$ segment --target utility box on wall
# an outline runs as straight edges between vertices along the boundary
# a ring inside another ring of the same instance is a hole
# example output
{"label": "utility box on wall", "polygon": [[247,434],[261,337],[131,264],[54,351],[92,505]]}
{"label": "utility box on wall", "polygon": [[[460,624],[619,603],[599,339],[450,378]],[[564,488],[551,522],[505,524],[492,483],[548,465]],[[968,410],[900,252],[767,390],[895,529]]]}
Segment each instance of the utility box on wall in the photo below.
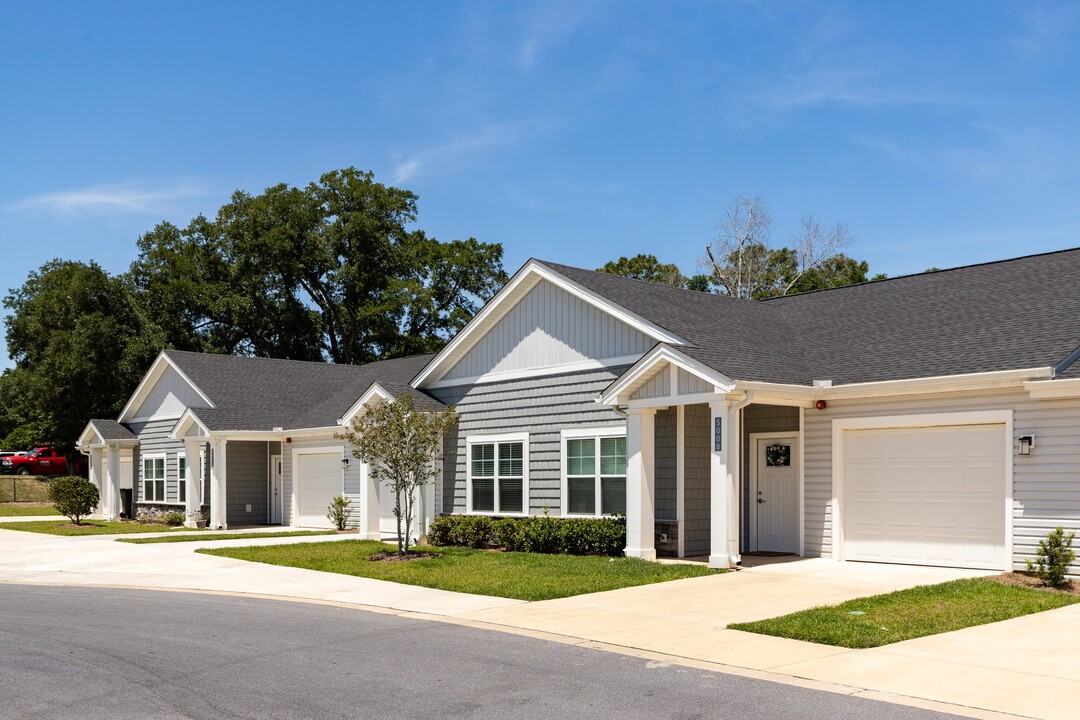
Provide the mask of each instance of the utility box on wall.
{"label": "utility box on wall", "polygon": [[663,557],[678,557],[679,547],[679,523],[676,521],[665,521],[657,520],[655,523],[655,548],[658,556]]}

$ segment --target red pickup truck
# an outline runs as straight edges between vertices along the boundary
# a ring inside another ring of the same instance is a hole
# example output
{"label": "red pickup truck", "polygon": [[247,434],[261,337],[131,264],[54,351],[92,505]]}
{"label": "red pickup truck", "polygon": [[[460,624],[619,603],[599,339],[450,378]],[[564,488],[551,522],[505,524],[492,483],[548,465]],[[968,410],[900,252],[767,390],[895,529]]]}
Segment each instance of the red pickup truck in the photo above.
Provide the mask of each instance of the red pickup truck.
{"label": "red pickup truck", "polygon": [[[62,453],[50,447],[39,447],[20,455],[7,456],[0,459],[0,472],[7,474],[32,475],[64,475],[68,474],[67,458]],[[75,463],[74,474],[87,474],[87,465],[85,459],[77,459]]]}

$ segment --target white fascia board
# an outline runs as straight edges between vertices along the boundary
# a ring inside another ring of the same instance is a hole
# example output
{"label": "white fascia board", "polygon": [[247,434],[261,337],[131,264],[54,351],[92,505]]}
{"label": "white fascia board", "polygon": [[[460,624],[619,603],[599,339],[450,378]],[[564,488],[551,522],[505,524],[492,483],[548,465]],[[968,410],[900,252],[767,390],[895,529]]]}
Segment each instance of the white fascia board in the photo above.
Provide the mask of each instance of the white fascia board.
{"label": "white fascia board", "polygon": [[618,357],[559,364],[530,369],[488,373],[483,375],[442,380],[426,383],[425,388],[432,389],[508,381],[576,372],[582,372],[626,365],[631,365],[643,356],[639,354]]}
{"label": "white fascia board", "polygon": [[648,380],[656,366],[664,362],[683,369],[692,374],[713,385],[718,393],[730,393],[736,383],[730,378],[702,363],[667,345],[659,344],[652,349],[615,381],[602,393],[600,402],[605,405],[627,404],[619,401],[622,395],[630,395],[642,384]]}
{"label": "white fascia board", "polygon": [[1023,369],[897,380],[847,384],[839,386],[820,388],[822,399],[838,399],[913,394],[933,392],[953,392],[969,390],[992,389],[1024,386],[1026,381],[1041,378],[1053,378],[1053,367]]}
{"label": "white fascia board", "polygon": [[349,426],[354,418],[359,414],[361,410],[370,404],[372,400],[378,398],[381,402],[390,401],[394,399],[393,395],[386,390],[377,382],[373,382],[368,388],[346,412],[343,416],[338,419],[338,425],[345,427]]}
{"label": "white fascia board", "polygon": [[166,367],[171,367],[184,381],[190,385],[207,404],[211,408],[217,407],[212,400],[191,380],[167,354],[163,349],[154,361],[118,417],[118,422],[129,422],[134,419],[128,415],[143,402],[154,385],[160,378]]}
{"label": "white fascia board", "polygon": [[92,421],[90,421],[79,436],[76,443],[77,447],[88,446],[103,442],[104,440],[99,431],[97,430]]}
{"label": "white fascia board", "polygon": [[446,367],[461,357],[482,338],[488,328],[504,316],[518,299],[522,297],[541,280],[546,280],[593,306],[660,342],[678,345],[691,345],[688,341],[678,336],[556,272],[534,259],[530,259],[485,305],[465,326],[410,383],[414,387],[429,387],[431,383],[441,379]]}
{"label": "white fascia board", "polygon": [[1027,381],[1023,385],[1025,390],[1027,390],[1032,398],[1042,399],[1063,398],[1075,398],[1080,397],[1080,378],[1076,379]]}

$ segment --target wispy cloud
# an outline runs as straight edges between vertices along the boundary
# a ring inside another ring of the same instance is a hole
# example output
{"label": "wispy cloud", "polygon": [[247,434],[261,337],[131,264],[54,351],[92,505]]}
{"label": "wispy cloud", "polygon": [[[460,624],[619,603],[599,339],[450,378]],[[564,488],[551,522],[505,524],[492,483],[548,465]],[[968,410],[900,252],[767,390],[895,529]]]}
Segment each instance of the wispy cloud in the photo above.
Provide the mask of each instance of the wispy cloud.
{"label": "wispy cloud", "polygon": [[508,147],[517,141],[520,135],[519,130],[512,125],[488,127],[476,133],[458,136],[445,143],[412,153],[402,159],[394,168],[394,183],[404,183],[424,175],[442,174],[453,166],[467,162],[476,155],[484,154],[501,147]]}
{"label": "wispy cloud", "polygon": [[1042,55],[1054,52],[1066,46],[1071,47],[1080,18],[1080,7],[1070,3],[1039,3],[1030,5],[1025,5],[1018,15],[1018,22],[1022,33],[1012,40],[1012,45],[1022,52],[1033,55]]}
{"label": "wispy cloud", "polygon": [[182,182],[167,184],[132,183],[106,184],[28,196],[4,207],[6,211],[39,210],[64,214],[102,211],[106,212],[145,213],[169,211],[178,201],[214,194],[198,183]]}
{"label": "wispy cloud", "polygon": [[535,68],[541,55],[546,49],[572,34],[584,21],[592,10],[591,4],[582,2],[545,3],[540,11],[533,13],[525,18],[526,32],[517,49],[517,60],[522,68],[529,71]]}

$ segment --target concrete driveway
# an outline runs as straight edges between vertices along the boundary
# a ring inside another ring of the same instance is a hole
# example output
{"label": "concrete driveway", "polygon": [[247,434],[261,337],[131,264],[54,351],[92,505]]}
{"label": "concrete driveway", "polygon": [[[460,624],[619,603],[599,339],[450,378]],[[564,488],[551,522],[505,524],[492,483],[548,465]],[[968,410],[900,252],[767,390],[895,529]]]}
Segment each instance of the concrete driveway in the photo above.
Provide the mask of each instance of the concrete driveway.
{"label": "concrete driveway", "polygon": [[125,587],[219,592],[321,602],[504,631],[649,658],[660,664],[682,664],[983,718],[1026,717],[1060,720],[1080,718],[1080,654],[1074,649],[1080,634],[1080,605],[869,650],[851,650],[727,630],[728,623],[766,618],[806,608],[919,585],[987,574],[979,571],[852,563],[815,559],[757,567],[732,573],[535,603],[441,591],[366,579],[194,554],[196,547],[344,540],[350,536],[305,537],[146,545],[117,543],[107,536],[67,538],[0,530],[0,582]]}

